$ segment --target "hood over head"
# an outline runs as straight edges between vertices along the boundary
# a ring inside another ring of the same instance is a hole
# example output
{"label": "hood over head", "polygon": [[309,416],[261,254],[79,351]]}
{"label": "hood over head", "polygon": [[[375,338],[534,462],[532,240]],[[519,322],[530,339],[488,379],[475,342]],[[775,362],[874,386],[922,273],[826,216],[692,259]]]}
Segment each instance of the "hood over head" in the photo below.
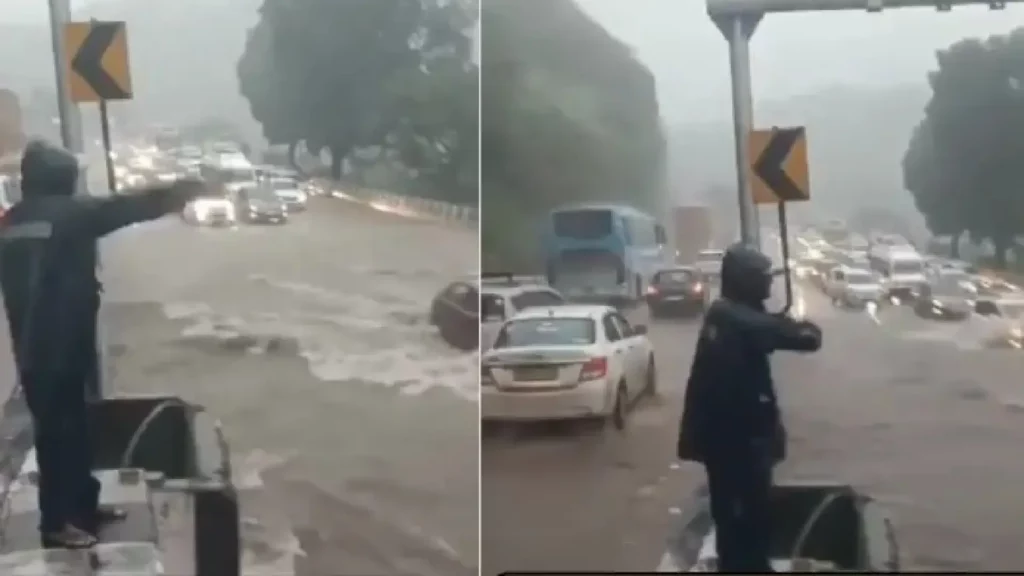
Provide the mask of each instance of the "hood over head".
{"label": "hood over head", "polygon": [[44,196],[70,196],[74,194],[80,170],[77,157],[67,149],[42,141],[33,141],[27,145],[21,161],[22,193],[24,198]]}
{"label": "hood over head", "polygon": [[727,299],[761,309],[771,294],[771,287],[773,280],[771,260],[756,247],[743,243],[738,243],[729,247],[724,254],[721,267],[721,295]]}

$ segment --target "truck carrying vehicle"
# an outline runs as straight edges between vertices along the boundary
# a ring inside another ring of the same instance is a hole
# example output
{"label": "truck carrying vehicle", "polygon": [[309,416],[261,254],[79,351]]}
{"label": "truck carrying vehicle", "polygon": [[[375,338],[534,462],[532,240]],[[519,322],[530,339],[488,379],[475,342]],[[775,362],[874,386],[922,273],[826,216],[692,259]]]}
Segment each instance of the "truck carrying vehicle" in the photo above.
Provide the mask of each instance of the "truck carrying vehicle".
{"label": "truck carrying vehicle", "polygon": [[673,209],[672,221],[674,238],[676,263],[683,265],[691,265],[695,264],[701,251],[710,247],[713,240],[712,213],[710,207],[699,205],[688,205],[686,206],[678,206]]}

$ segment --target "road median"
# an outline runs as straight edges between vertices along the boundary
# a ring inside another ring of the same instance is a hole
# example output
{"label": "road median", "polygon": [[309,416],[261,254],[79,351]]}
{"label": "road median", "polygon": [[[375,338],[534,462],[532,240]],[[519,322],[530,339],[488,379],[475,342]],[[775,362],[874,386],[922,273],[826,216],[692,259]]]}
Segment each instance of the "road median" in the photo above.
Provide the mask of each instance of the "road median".
{"label": "road median", "polygon": [[478,219],[478,209],[474,206],[455,204],[437,200],[405,195],[379,190],[361,188],[344,185],[335,181],[319,179],[315,183],[333,197],[340,199],[361,203],[380,211],[394,214],[405,217],[432,220],[470,228],[476,228]]}

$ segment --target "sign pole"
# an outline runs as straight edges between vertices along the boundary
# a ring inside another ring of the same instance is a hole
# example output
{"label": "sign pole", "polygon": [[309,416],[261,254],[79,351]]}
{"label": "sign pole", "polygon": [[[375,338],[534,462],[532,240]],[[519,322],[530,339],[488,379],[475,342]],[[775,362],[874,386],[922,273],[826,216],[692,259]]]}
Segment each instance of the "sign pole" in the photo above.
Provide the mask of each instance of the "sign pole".
{"label": "sign pole", "polygon": [[788,227],[785,202],[778,202],[779,233],[783,263],[785,290],[785,307],[782,313],[788,313],[794,302],[792,279],[790,264],[790,249],[788,239]]}
{"label": "sign pole", "polygon": [[114,167],[109,121],[107,101],[104,99],[100,99],[99,104],[100,121],[105,162],[108,187],[112,194],[116,194],[118,190],[116,175]]}

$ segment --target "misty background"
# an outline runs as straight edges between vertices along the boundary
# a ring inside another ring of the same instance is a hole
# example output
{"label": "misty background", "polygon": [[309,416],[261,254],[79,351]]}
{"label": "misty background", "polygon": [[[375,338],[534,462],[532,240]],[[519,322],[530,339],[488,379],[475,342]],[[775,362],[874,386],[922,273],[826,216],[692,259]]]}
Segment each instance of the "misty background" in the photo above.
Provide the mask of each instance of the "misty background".
{"label": "misty background", "polygon": [[[929,96],[926,74],[935,67],[935,52],[963,38],[1005,33],[1024,23],[1024,9],[1013,4],[1001,12],[982,7],[963,7],[944,14],[928,9],[887,11],[877,15],[858,12],[769,15],[762,21],[751,43],[756,125],[761,126],[802,124],[808,126],[813,201],[800,208],[816,217],[845,216],[863,207],[894,209],[920,223],[909,194],[903,189],[900,161]],[[670,202],[707,201],[709,195],[727,205],[736,204],[727,44],[706,14],[704,1],[648,0],[578,0],[579,6],[618,39],[634,49],[636,56],[654,73],[669,149]],[[261,0],[178,0],[169,3],[138,0],[77,0],[72,3],[76,19],[96,18],[127,21],[135,95],[134,101],[111,103],[112,114],[124,125],[183,125],[215,118],[233,123],[241,134],[258,147],[263,140],[238,89],[236,66]],[[30,133],[45,131],[57,109],[52,98],[54,78],[46,5],[43,0],[4,0],[0,13],[0,51],[11,56],[0,62],[2,85],[20,94]],[[97,123],[94,107],[83,106],[83,121],[88,129]]]}
{"label": "misty background", "polygon": [[[1014,5],[997,12],[981,6],[960,7],[943,14],[931,9],[890,10],[877,14],[846,12],[766,15],[750,42],[756,127],[807,125],[811,168],[812,201],[801,207],[798,215],[815,218],[852,217],[856,210],[886,208],[905,216],[918,234],[926,233],[909,193],[903,189],[901,163],[914,127],[921,121],[930,93],[926,75],[936,67],[935,53],[964,38],[1004,34],[1024,24],[1024,7]],[[650,68],[656,79],[661,112],[668,138],[670,192],[675,202],[707,202],[710,195],[735,210],[735,176],[727,42],[709,18],[703,1],[679,2],[671,0],[577,0],[578,4],[614,36],[634,49],[636,57]]]}
{"label": "misty background", "polygon": [[[244,138],[257,145],[262,143],[261,131],[249,112],[249,106],[239,93],[236,66],[243,51],[247,32],[257,22],[257,9],[263,0],[176,0],[172,2],[137,0],[72,1],[74,19],[122,20],[126,21],[134,92],[134,100],[110,103],[111,116],[116,120],[114,137],[120,125],[188,125],[214,118],[233,123]],[[28,133],[46,133],[57,110],[54,98],[55,79],[48,16],[48,2],[41,0],[4,0],[0,8],[0,52],[9,55],[0,62],[0,88],[10,88],[20,95]],[[81,111],[86,130],[95,130],[99,122],[95,106],[83,105]]]}

